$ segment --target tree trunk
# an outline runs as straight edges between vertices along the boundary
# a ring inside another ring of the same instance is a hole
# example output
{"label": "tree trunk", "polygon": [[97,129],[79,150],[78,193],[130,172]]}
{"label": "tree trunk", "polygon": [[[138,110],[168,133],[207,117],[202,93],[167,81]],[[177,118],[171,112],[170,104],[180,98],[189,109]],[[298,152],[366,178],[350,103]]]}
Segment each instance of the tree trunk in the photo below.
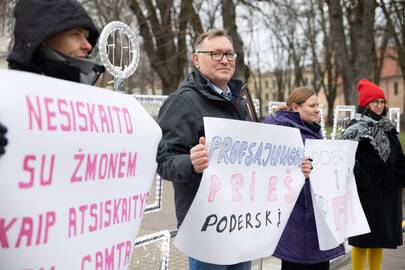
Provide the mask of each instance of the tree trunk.
{"label": "tree trunk", "polygon": [[192,5],[194,1],[186,0],[182,0],[180,6],[180,11],[177,18],[173,18],[172,12],[173,8],[173,1],[161,1],[144,0],[142,6],[140,1],[132,0],[130,6],[138,21],[139,30],[144,42],[144,48],[147,54],[152,67],[160,78],[162,83],[162,91],[165,96],[176,90],[180,82],[184,78],[187,59],[187,50],[186,39],[187,25],[191,24],[193,29],[197,29],[197,31],[202,31],[201,23],[194,10]]}
{"label": "tree trunk", "polygon": [[[354,0],[352,5],[349,6],[351,18],[350,23],[350,27],[353,38],[351,44],[352,55],[354,55],[354,84],[356,87],[358,80],[365,78],[372,80],[372,74],[373,58],[375,54],[374,27],[375,18],[376,0]],[[355,88],[351,95],[352,100],[357,100],[357,89]]]}
{"label": "tree trunk", "polygon": [[[393,40],[394,46],[396,50],[398,63],[400,67],[402,75],[404,86],[405,89],[405,14],[405,4],[398,2],[393,1],[390,3],[391,7],[387,7],[384,1],[382,0],[380,2],[380,6],[382,10],[387,21],[387,25],[388,31]],[[404,95],[403,106],[402,111],[404,114],[405,110],[405,93]],[[397,25],[397,28],[394,26]]]}
{"label": "tree trunk", "polygon": [[[342,8],[340,0],[327,0],[331,29],[331,33],[336,54],[336,63],[342,78],[343,89],[345,97],[345,103],[352,105],[357,103],[357,91],[356,86],[359,79],[364,78],[371,78],[372,72],[371,68],[372,66],[374,50],[374,21],[376,4],[375,0],[351,0],[348,8],[349,16],[349,33],[347,38],[343,24],[343,17]],[[346,44],[350,43],[350,47]]]}
{"label": "tree trunk", "polygon": [[[334,58],[333,47],[331,43],[331,32],[327,30],[327,20],[323,8],[323,4],[322,0],[317,0],[317,5],[320,15],[321,31],[323,35],[323,43],[324,57],[323,61],[324,65],[324,71],[322,74],[321,84],[324,90],[327,101],[328,113],[327,124],[331,125],[333,122],[334,104],[336,97],[336,92],[337,84],[338,72],[336,72],[337,68],[333,66]],[[326,84],[325,81],[325,74],[326,76]]]}
{"label": "tree trunk", "polygon": [[245,64],[244,57],[244,45],[237,30],[236,17],[236,10],[235,5],[233,0],[222,0],[222,9],[223,27],[231,37],[233,41],[235,51],[237,52],[236,69],[235,73],[234,78],[239,79],[246,82],[248,80],[250,73],[249,67]]}

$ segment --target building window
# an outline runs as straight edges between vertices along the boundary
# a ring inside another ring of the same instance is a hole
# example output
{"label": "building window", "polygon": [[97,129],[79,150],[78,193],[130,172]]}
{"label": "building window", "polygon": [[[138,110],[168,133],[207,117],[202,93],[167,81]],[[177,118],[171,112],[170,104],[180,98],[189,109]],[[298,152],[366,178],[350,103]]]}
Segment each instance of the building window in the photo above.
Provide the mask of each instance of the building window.
{"label": "building window", "polygon": [[269,88],[269,83],[266,79],[265,82],[265,88]]}
{"label": "building window", "polygon": [[265,100],[269,100],[269,93],[265,93]]}
{"label": "building window", "polygon": [[398,82],[394,82],[394,95],[396,95],[397,97],[398,93]]}

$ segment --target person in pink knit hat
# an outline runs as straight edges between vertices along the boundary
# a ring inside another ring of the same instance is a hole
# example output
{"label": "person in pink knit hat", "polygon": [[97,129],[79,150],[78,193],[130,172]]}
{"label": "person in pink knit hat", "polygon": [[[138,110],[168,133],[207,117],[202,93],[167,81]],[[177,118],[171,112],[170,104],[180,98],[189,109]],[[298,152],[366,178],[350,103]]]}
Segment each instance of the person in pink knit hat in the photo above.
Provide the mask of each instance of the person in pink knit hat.
{"label": "person in pink knit hat", "polygon": [[359,142],[356,154],[356,162],[354,170],[359,197],[370,227],[371,232],[349,238],[349,244],[353,246],[352,253],[352,270],[365,270],[366,258],[368,259],[369,269],[381,269],[384,248],[394,249],[403,244],[401,222],[402,224],[402,189],[405,185],[405,158],[397,134],[395,126],[386,116],[387,110],[387,102],[384,91],[377,85],[363,78],[358,84],[358,112],[343,133],[341,139],[355,140]]}

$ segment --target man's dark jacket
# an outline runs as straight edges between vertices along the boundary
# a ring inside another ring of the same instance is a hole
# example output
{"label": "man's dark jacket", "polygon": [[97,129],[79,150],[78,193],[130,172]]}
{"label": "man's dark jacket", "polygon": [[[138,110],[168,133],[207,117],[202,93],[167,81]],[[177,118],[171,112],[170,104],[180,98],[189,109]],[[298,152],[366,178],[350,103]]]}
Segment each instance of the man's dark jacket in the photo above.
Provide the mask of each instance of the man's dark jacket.
{"label": "man's dark jacket", "polygon": [[203,117],[212,117],[245,120],[247,112],[245,99],[240,97],[242,82],[237,80],[231,80],[228,84],[233,96],[232,101],[228,100],[216,93],[208,86],[205,78],[196,70],[193,70],[181,84],[178,90],[171,94],[159,110],[158,123],[162,130],[163,135],[159,147],[157,157],[159,175],[165,179],[173,182],[175,197],[175,204],[178,227],[181,224],[195,196],[201,181],[202,174],[195,173],[190,159],[190,149],[199,143],[199,138],[204,135]]}

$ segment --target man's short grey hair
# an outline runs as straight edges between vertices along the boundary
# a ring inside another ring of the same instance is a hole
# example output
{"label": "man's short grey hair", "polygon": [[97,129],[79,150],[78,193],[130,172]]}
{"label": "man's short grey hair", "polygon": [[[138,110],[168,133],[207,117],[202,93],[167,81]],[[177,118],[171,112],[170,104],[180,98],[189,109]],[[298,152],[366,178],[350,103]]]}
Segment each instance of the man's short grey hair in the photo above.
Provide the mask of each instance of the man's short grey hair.
{"label": "man's short grey hair", "polygon": [[199,47],[205,39],[210,39],[216,37],[226,37],[231,43],[233,46],[233,42],[231,37],[223,30],[214,28],[206,32],[201,33],[196,39],[195,43],[194,44],[194,50],[197,51]]}

